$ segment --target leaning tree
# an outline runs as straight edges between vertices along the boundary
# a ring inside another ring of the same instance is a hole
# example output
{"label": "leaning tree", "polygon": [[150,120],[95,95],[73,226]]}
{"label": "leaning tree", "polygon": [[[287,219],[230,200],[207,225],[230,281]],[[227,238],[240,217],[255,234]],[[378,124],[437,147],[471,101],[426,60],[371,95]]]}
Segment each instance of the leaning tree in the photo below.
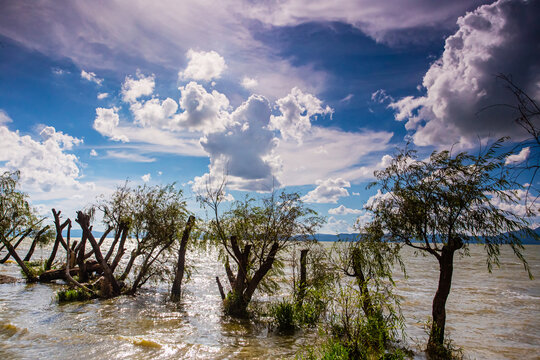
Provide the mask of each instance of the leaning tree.
{"label": "leaning tree", "polygon": [[439,263],[439,282],[432,306],[432,320],[427,349],[429,355],[438,352],[443,347],[446,318],[446,303],[451,287],[455,253],[460,250],[464,253],[470,243],[483,243],[486,251],[488,271],[498,264],[500,245],[508,244],[524,266],[531,278],[531,273],[522,253],[521,235],[537,236],[529,229],[527,219],[510,210],[510,206],[500,206],[501,203],[515,204],[519,201],[517,190],[521,186],[512,181],[510,172],[504,165],[507,154],[500,150],[505,139],[501,139],[475,156],[463,152],[454,155],[449,151],[433,152],[427,160],[418,160],[415,151],[405,149],[399,152],[386,169],[375,172],[376,180],[369,185],[381,188],[377,201],[367,207],[373,214],[373,225],[379,227],[391,239],[433,256]]}
{"label": "leaning tree", "polygon": [[[9,257],[13,257],[23,272],[28,281],[36,281],[38,276],[29,268],[25,262],[30,260],[34,251],[35,247],[38,242],[47,242],[52,237],[52,233],[47,226],[42,225],[44,218],[40,218],[30,204],[28,198],[27,194],[17,189],[18,181],[19,183],[20,172],[17,171],[13,172],[4,172],[0,177],[0,250],[7,248],[7,255],[0,260],[0,264],[6,262]],[[35,237],[24,259],[20,257],[16,250],[23,240],[31,236]]]}
{"label": "leaning tree", "polygon": [[257,288],[272,286],[268,275],[277,264],[281,263],[284,251],[296,241],[309,239],[321,224],[322,220],[314,211],[305,206],[297,193],[282,193],[278,195],[273,192],[267,197],[257,200],[248,197],[244,200],[234,202],[230,210],[221,214],[219,207],[224,198],[224,183],[217,189],[206,193],[200,200],[212,211],[213,219],[208,222],[207,235],[220,246],[221,254],[230,287],[227,296],[218,277],[216,278],[225,307],[225,312],[231,316],[243,317],[247,316],[247,308]]}

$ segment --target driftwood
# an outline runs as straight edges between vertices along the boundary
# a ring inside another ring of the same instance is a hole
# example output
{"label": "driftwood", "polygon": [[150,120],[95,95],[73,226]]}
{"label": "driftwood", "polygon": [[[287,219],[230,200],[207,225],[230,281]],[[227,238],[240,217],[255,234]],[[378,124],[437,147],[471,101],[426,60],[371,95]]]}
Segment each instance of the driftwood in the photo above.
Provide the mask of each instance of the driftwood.
{"label": "driftwood", "polygon": [[51,226],[47,225],[38,232],[34,238],[34,239],[28,251],[26,257],[25,255],[24,261],[30,261],[33,254],[35,250],[35,248],[41,237],[43,233],[49,229],[50,227]]}

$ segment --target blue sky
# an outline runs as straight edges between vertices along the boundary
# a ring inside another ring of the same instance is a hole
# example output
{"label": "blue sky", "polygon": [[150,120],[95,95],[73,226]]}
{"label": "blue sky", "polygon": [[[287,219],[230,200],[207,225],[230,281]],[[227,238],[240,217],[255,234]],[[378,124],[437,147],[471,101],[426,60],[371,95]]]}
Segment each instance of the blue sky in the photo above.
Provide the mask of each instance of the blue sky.
{"label": "blue sky", "polygon": [[[363,206],[377,191],[364,189],[376,170],[387,164],[396,148],[411,140],[422,156],[447,147],[475,152],[479,145],[508,134],[516,144],[527,136],[511,121],[512,115],[500,110],[479,111],[489,105],[512,102],[512,96],[494,76],[504,72],[536,99],[540,99],[540,87],[538,1],[470,1],[436,2],[425,0],[395,1],[315,1],[293,0],[265,1],[191,1],[113,2],[31,1],[0,1],[0,171],[21,169],[21,187],[44,214],[53,206],[70,216],[100,194],[108,194],[127,179],[133,184],[161,184],[176,182],[185,192],[192,210],[202,214],[194,195],[207,183],[227,173],[230,198],[242,198],[246,192],[264,192],[275,186],[299,192],[310,205],[330,220],[322,232],[348,232],[357,218],[368,219]],[[530,153],[522,152],[514,161],[526,161]]]}

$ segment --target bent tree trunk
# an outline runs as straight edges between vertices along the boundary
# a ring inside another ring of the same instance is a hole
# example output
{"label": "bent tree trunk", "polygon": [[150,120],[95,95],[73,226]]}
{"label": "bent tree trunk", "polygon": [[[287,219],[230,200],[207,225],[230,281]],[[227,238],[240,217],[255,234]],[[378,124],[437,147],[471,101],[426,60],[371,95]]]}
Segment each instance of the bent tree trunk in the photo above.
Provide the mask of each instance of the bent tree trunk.
{"label": "bent tree trunk", "polygon": [[80,226],[83,231],[83,236],[85,236],[90,243],[93,249],[96,258],[99,264],[101,265],[104,277],[112,288],[111,297],[120,295],[121,290],[115,277],[110,268],[106,262],[102,254],[98,244],[93,235],[90,229],[90,220],[89,216],[79,211],[77,213],[77,217],[76,221]]}
{"label": "bent tree trunk", "polygon": [[28,268],[24,262],[19,256],[11,243],[1,234],[0,235],[0,239],[1,241],[7,249],[10,255],[14,258],[17,263],[21,268],[25,275],[28,282],[33,282],[37,281],[37,278],[33,272]]}
{"label": "bent tree trunk", "polygon": [[235,237],[231,236],[231,243],[233,251],[238,260],[238,271],[236,277],[230,275],[232,271],[226,268],[227,273],[230,281],[233,280],[231,284],[232,291],[228,295],[225,301],[225,310],[228,315],[242,318],[248,316],[247,308],[257,287],[264,277],[272,268],[279,246],[279,242],[274,242],[268,254],[258,269],[254,273],[252,278],[249,278],[247,272],[251,245],[245,245],[244,251],[240,251]]}
{"label": "bent tree trunk", "polygon": [[171,301],[177,301],[180,299],[181,289],[181,284],[183,279],[185,266],[185,256],[190,233],[195,220],[195,216],[190,216],[188,220],[182,236],[178,257],[175,275],[171,292]]}
{"label": "bent tree trunk", "polygon": [[432,324],[427,347],[428,353],[434,353],[443,345],[444,339],[446,316],[446,312],[445,308],[447,299],[450,292],[453,272],[453,260],[455,249],[444,246],[442,250],[441,255],[438,259],[440,267],[440,273],[438,287],[437,291],[433,300],[432,315]]}

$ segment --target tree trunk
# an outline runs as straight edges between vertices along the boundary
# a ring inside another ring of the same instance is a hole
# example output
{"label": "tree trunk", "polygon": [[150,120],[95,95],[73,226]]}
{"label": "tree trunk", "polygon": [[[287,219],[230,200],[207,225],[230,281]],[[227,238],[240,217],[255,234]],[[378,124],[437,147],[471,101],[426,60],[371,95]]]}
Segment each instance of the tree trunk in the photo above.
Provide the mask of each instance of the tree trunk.
{"label": "tree trunk", "polygon": [[[50,270],[53,262],[56,256],[59,244],[64,242],[62,238],[62,233],[63,229],[67,226],[68,222],[67,220],[62,224],[60,224],[60,217],[61,211],[56,212],[54,208],[52,209],[56,230],[56,237],[54,245],[52,250],[50,256],[45,265],[45,270]],[[64,248],[66,246],[63,244]]]}
{"label": "tree trunk", "polygon": [[226,297],[224,292],[223,287],[220,281],[218,276],[216,276],[216,280],[219,292],[220,292],[220,295],[223,301]]}
{"label": "tree trunk", "polygon": [[[55,269],[46,271],[39,276],[39,282],[49,282],[55,280],[65,280],[66,276],[65,269]],[[86,268],[87,272],[92,272],[94,271],[100,273],[102,272],[102,266],[93,260],[86,263]],[[79,273],[79,268],[70,268],[70,273],[72,276]]]}
{"label": "tree trunk", "polygon": [[13,247],[9,241],[7,241],[2,235],[1,240],[2,242],[5,246],[10,254],[15,260],[19,266],[20,266],[26,277],[28,282],[35,282],[37,279],[33,272],[30,270],[18,255]]}
{"label": "tree trunk", "polygon": [[49,225],[47,225],[38,232],[33,241],[28,251],[26,257],[25,255],[24,261],[30,261],[33,254],[35,250],[35,248],[42,234],[49,229]]}
{"label": "tree trunk", "polygon": [[360,255],[355,255],[355,252],[362,250],[355,248],[353,250],[352,256],[354,275],[357,281],[360,293],[362,297],[362,308],[367,318],[372,318],[375,316],[376,312],[373,305],[365,277],[363,272],[362,265],[360,261],[361,257]]}
{"label": "tree trunk", "polygon": [[[27,236],[32,230],[30,227],[21,237],[20,235],[20,237],[13,247],[13,250],[17,250],[16,249],[20,244]],[[7,252],[9,253],[2,259],[0,259],[0,264],[4,264],[9,258],[11,256],[11,252]]]}
{"label": "tree trunk", "polygon": [[171,297],[172,301],[177,301],[180,299],[181,289],[181,285],[183,278],[184,274],[185,262],[185,256],[190,233],[195,220],[195,216],[189,216],[187,223],[182,236],[178,257],[175,276],[171,292]]}
{"label": "tree trunk", "polygon": [[439,259],[440,273],[438,287],[437,291],[433,300],[432,315],[432,323],[428,343],[428,353],[432,353],[441,347],[444,342],[444,338],[446,315],[445,307],[448,296],[450,292],[453,272],[453,259],[455,250],[444,245]]}
{"label": "tree trunk", "polygon": [[115,257],[113,260],[111,267],[111,271],[113,271],[114,272],[125,252],[125,243],[129,232],[129,228],[125,223],[122,227],[122,234],[119,246]]}
{"label": "tree trunk", "polygon": [[298,292],[297,303],[300,306],[302,306],[306,291],[307,283],[307,257],[308,249],[303,249],[302,251],[301,249],[300,260],[300,280]]}
{"label": "tree trunk", "polygon": [[98,244],[94,237],[89,228],[89,216],[84,214],[80,210],[77,214],[77,223],[79,223],[82,229],[84,234],[87,238],[91,244],[98,262],[102,266],[105,279],[109,282],[112,287],[112,296],[120,295],[121,290],[116,279],[111,271],[109,266],[105,261]]}

